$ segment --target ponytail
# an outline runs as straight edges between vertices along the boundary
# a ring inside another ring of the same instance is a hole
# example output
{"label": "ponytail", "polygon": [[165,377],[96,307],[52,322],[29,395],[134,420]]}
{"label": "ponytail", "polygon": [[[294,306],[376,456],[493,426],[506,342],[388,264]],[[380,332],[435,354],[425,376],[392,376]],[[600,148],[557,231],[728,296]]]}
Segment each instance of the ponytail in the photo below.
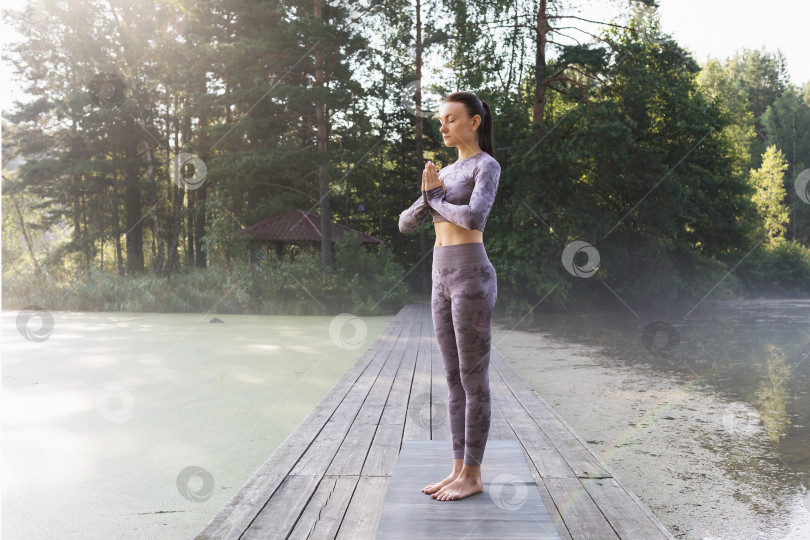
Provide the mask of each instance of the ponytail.
{"label": "ponytail", "polygon": [[490,107],[484,100],[480,100],[485,113],[482,117],[481,123],[478,129],[479,144],[480,148],[494,158],[493,125],[492,113]]}

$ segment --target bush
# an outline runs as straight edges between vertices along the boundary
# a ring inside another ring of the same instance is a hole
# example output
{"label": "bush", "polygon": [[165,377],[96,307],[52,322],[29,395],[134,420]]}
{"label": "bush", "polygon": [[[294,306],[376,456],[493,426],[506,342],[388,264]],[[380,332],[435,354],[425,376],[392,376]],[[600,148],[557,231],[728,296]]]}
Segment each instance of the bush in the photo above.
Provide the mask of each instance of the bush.
{"label": "bush", "polygon": [[794,240],[787,240],[779,239],[773,248],[759,247],[738,267],[737,271],[748,294],[767,295],[783,295],[806,294],[810,293],[810,250]]}
{"label": "bush", "polygon": [[403,270],[385,245],[371,251],[361,244],[356,234],[347,241],[336,243],[334,269],[328,270],[321,264],[319,252],[306,251],[297,255],[295,260],[269,258],[252,265],[239,261],[229,261],[228,267],[217,265],[176,274],[169,280],[149,275],[125,277],[95,269],[75,276],[32,273],[3,275],[3,309],[20,309],[33,304],[49,310],[97,311],[250,313],[274,315],[320,315],[350,312],[356,315],[373,315],[396,312],[408,298],[407,288],[403,281]]}
{"label": "bush", "polygon": [[403,282],[404,270],[386,244],[380,244],[370,250],[360,242],[358,234],[350,233],[345,241],[337,243],[335,259],[336,274],[343,288],[348,289],[350,312],[359,315],[370,315],[398,309],[409,296],[407,285]]}

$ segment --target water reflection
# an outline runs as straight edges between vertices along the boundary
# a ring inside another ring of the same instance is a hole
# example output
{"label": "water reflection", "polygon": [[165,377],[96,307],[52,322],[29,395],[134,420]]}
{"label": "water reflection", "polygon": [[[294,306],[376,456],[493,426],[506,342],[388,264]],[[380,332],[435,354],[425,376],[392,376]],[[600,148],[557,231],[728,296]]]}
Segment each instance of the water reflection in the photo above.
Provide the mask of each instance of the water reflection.
{"label": "water reflection", "polygon": [[763,421],[769,438],[775,443],[779,443],[781,438],[787,435],[787,429],[790,423],[787,417],[786,403],[787,399],[787,384],[790,377],[791,369],[786,360],[786,354],[776,345],[770,342],[766,347],[766,353],[765,370],[755,403]]}
{"label": "water reflection", "polygon": [[[634,451],[637,457],[653,447],[649,437],[664,434],[687,441],[677,449],[697,459],[678,462],[667,455],[667,468],[681,467],[672,476],[684,481],[682,490],[673,496],[673,505],[711,506],[692,527],[681,528],[677,537],[694,538],[712,534],[708,516],[713,513],[733,520],[752,518],[747,531],[758,530],[758,538],[787,538],[789,525],[799,516],[807,527],[807,480],[810,470],[810,299],[732,301],[708,303],[684,318],[683,313],[615,313],[589,313],[585,315],[536,315],[533,328],[563,342],[602,347],[599,362],[618,367],[632,366],[638,372],[662,375],[682,381],[674,392],[643,403],[639,418],[626,420],[615,439],[602,448],[606,457],[620,459],[621,447],[647,437]],[[618,399],[619,391],[644,396],[643,382],[634,387],[623,380],[617,389],[611,389],[607,399]],[[731,528],[722,527],[724,538],[736,537]],[[697,403],[699,391],[713,398]],[[739,508],[750,509],[749,516],[739,513]],[[754,521],[750,510],[760,517]],[[711,469],[721,476],[712,477]]]}

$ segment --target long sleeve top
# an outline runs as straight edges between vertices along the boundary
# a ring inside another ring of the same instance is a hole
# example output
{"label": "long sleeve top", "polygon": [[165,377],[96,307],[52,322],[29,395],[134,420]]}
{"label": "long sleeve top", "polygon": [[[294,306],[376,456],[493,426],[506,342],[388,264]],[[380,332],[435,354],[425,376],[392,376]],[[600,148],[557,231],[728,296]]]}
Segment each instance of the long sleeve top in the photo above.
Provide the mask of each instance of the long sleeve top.
{"label": "long sleeve top", "polygon": [[402,233],[413,231],[419,227],[430,213],[434,222],[448,221],[467,229],[483,231],[494,201],[498,186],[500,173],[500,164],[486,152],[482,151],[470,157],[459,160],[441,170],[439,175],[444,181],[444,188],[440,186],[427,191],[422,190],[422,196],[400,215],[399,228]]}

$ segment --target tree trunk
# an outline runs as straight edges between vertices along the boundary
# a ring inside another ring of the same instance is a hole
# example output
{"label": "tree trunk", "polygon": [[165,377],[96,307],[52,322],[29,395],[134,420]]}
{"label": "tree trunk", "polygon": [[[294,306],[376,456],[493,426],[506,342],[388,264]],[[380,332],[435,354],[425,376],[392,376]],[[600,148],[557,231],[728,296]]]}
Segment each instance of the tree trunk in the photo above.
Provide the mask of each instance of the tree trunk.
{"label": "tree trunk", "polygon": [[[204,179],[202,183],[198,189],[194,190],[196,201],[196,222],[195,239],[196,253],[196,268],[207,268],[207,260],[202,241],[206,231],[207,191],[207,179]],[[204,106],[200,106],[199,119],[200,141],[199,149],[200,147],[202,154],[198,156],[205,164],[208,161],[210,152],[206,128],[207,128],[207,112]],[[205,95],[206,87],[205,74],[203,73],[199,82],[200,86],[201,95]]]}
{"label": "tree trunk", "polygon": [[169,189],[173,196],[173,225],[171,237],[169,241],[169,245],[166,266],[163,274],[167,279],[171,277],[177,260],[177,249],[179,245],[179,240],[182,223],[181,206],[182,208],[184,190],[174,185],[170,185]]}
{"label": "tree trunk", "polygon": [[[154,242],[156,243],[157,251],[153,265],[153,271],[154,275],[160,277],[163,273],[163,267],[165,248],[165,244],[157,208],[158,195],[161,189],[157,188],[154,194],[156,201],[151,207],[151,214],[154,229],[153,234]],[[153,154],[150,146],[147,141],[142,141],[145,151],[147,162],[146,180],[148,185],[156,184],[154,171]]]}
{"label": "tree trunk", "polygon": [[121,242],[119,198],[118,197],[117,187],[114,175],[111,183],[112,191],[113,225],[114,230],[115,250],[118,275],[122,277],[125,275]]}
{"label": "tree trunk", "polygon": [[[421,108],[422,99],[421,90],[422,52],[421,27],[421,0],[416,0],[416,76],[417,84],[415,98],[415,122],[417,173],[417,178],[421,178],[424,167],[424,157],[423,130]],[[423,226],[419,234],[420,242],[422,285],[422,293],[429,293],[432,288],[431,266],[426,255],[429,250],[429,241],[426,230]]]}
{"label": "tree trunk", "polygon": [[[328,130],[327,125],[328,121],[325,103],[320,100],[316,100],[317,128],[317,143],[322,162],[319,168],[320,205],[321,237],[321,260],[324,265],[332,268],[331,231],[331,214],[329,194],[329,184],[327,160],[328,154]],[[315,48],[315,86],[320,89],[324,87],[325,80],[324,67],[324,46],[319,42]],[[321,21],[322,10],[321,0],[313,0],[314,16]]]}
{"label": "tree trunk", "polygon": [[546,35],[548,31],[546,11],[547,4],[547,0],[540,0],[537,15],[537,25],[536,30],[537,36],[536,59],[535,71],[536,79],[534,106],[533,110],[535,120],[542,129],[544,117],[544,109],[546,100],[545,96],[546,88],[545,82],[546,76]]}
{"label": "tree trunk", "polygon": [[202,239],[205,234],[206,188],[204,184],[194,192],[197,196],[196,207],[195,237],[194,239],[196,255],[195,260],[196,267],[204,269],[207,265],[205,252],[202,243]]}
{"label": "tree trunk", "polygon": [[82,209],[83,231],[84,238],[83,243],[83,250],[85,258],[85,272],[89,272],[92,262],[91,252],[92,244],[89,240],[87,217],[87,203],[86,199],[83,179],[85,178],[80,173],[77,177],[80,186]]}
{"label": "tree trunk", "polygon": [[[136,171],[136,162],[137,147],[128,143],[125,155],[125,184],[126,228],[127,274],[131,276],[143,272],[144,264],[142,230],[142,204]],[[129,134],[134,133],[134,124],[133,120],[128,120]]]}
{"label": "tree trunk", "polygon": [[41,269],[35,257],[33,248],[27,231],[22,213],[18,205],[16,198],[12,192],[10,196],[17,213],[22,233],[31,258],[35,268],[35,275],[41,275]]}

